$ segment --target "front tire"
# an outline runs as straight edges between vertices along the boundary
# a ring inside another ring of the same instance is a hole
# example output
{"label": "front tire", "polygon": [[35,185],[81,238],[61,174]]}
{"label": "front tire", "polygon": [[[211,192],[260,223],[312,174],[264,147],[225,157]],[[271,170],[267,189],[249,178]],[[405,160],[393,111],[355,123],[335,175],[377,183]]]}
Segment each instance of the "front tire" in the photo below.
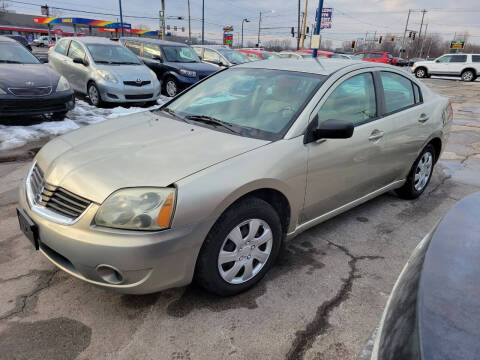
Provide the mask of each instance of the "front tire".
{"label": "front tire", "polygon": [[274,263],[280,250],[283,237],[281,222],[277,213],[271,205],[263,200],[253,197],[249,197],[228,209],[217,221],[209,233],[203,245],[198,258],[195,275],[196,281],[206,290],[221,296],[229,296],[237,294],[250,288],[260,281]]}
{"label": "front tire", "polygon": [[178,84],[175,78],[171,77],[168,77],[164,82],[164,93],[166,96],[173,97],[177,95],[179,91],[178,90]]}
{"label": "front tire", "polygon": [[468,82],[474,81],[476,77],[475,78],[475,73],[471,70],[466,70],[462,72],[461,77],[463,81]]}
{"label": "front tire", "polygon": [[436,162],[436,151],[432,144],[427,145],[414,163],[408,176],[405,184],[400,188],[395,191],[401,198],[410,200],[418,198],[424,191],[428,185],[431,179],[435,162]]}
{"label": "front tire", "polygon": [[98,107],[102,106],[103,102],[101,98],[100,92],[98,88],[94,82],[90,82],[87,87],[87,91],[91,105]]}
{"label": "front tire", "polygon": [[426,78],[427,76],[427,72],[425,68],[418,68],[415,72],[415,76],[418,78]]}

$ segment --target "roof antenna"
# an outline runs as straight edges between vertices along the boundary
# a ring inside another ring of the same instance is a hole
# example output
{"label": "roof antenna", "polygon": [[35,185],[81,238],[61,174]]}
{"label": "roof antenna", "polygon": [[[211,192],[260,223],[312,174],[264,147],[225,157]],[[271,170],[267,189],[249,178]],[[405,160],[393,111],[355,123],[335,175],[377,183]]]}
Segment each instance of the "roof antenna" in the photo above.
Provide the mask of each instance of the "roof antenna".
{"label": "roof antenna", "polygon": [[318,58],[318,56],[314,58],[318,65],[324,70],[325,70],[325,67],[323,66]]}

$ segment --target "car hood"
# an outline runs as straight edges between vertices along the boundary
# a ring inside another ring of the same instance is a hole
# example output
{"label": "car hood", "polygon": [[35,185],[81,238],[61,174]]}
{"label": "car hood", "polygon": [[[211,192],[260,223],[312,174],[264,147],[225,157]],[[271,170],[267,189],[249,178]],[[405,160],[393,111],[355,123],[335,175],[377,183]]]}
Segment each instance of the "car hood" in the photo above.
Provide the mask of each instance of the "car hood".
{"label": "car hood", "polygon": [[93,125],[87,126],[57,138],[45,145],[36,157],[37,163],[44,172],[46,181],[52,185],[59,186],[100,204],[114,191],[121,188],[144,186],[164,187],[201,170],[269,143],[269,141],[254,139],[214,130],[206,127],[188,124],[169,117],[147,111],[110,120]]}
{"label": "car hood", "polygon": [[56,87],[60,76],[57,72],[53,70],[44,64],[0,64],[0,86],[4,88],[15,87],[27,87],[26,82],[33,82],[33,85],[29,85],[28,87],[47,87],[49,86]]}
{"label": "car hood", "polygon": [[215,65],[210,64],[201,62],[197,63],[180,63],[176,62],[174,63],[168,63],[171,65],[175,67],[175,68],[188,70],[202,73],[203,74],[210,74],[215,72],[218,71],[219,67]]}
{"label": "car hood", "polygon": [[105,70],[110,72],[114,74],[117,79],[121,82],[126,81],[136,81],[138,78],[142,81],[152,81],[153,77],[148,67],[142,64],[143,65],[96,65],[96,68],[100,70]]}

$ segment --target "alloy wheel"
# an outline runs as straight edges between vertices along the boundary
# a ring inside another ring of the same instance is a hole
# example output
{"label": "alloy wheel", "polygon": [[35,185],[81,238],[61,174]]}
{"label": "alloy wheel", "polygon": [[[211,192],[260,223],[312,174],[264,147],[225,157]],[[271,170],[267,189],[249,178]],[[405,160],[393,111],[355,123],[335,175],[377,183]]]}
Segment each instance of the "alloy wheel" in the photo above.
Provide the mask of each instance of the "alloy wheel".
{"label": "alloy wheel", "polygon": [[422,69],[418,69],[420,70],[417,70],[416,74],[418,78],[423,78],[425,75],[425,71]]}
{"label": "alloy wheel", "polygon": [[473,76],[474,76],[472,72],[471,71],[467,71],[462,74],[462,79],[465,81],[471,81],[473,80]]}
{"label": "alloy wheel", "polygon": [[249,219],[234,227],[226,237],[220,249],[218,257],[218,270],[222,279],[231,284],[243,284],[256,276],[268,261],[272,250],[273,240],[272,231],[270,227],[265,221],[258,219]]}
{"label": "alloy wheel", "polygon": [[416,168],[414,180],[414,184],[415,190],[419,192],[423,190],[428,182],[430,178],[432,170],[433,162],[433,155],[429,152],[425,152],[418,163]]}
{"label": "alloy wheel", "polygon": [[177,93],[177,86],[174,80],[169,80],[166,85],[166,90],[168,95],[171,97],[175,96]]}

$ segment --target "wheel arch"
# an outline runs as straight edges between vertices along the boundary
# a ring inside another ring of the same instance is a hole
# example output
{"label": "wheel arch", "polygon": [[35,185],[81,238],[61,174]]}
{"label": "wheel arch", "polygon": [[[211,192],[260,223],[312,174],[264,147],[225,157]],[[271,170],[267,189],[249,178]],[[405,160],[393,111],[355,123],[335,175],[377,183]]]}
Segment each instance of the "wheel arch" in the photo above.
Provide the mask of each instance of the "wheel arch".
{"label": "wheel arch", "polygon": [[468,67],[464,68],[461,72],[462,75],[464,72],[469,70],[472,71],[475,77],[478,75],[477,72],[477,70],[473,67]]}
{"label": "wheel arch", "polygon": [[435,163],[437,162],[440,156],[442,149],[442,141],[440,137],[435,137],[429,141],[425,146],[428,146],[430,143],[435,149]]}

